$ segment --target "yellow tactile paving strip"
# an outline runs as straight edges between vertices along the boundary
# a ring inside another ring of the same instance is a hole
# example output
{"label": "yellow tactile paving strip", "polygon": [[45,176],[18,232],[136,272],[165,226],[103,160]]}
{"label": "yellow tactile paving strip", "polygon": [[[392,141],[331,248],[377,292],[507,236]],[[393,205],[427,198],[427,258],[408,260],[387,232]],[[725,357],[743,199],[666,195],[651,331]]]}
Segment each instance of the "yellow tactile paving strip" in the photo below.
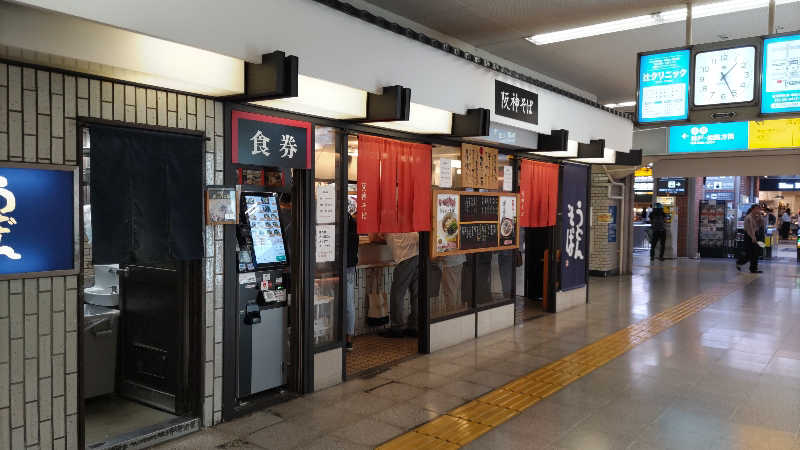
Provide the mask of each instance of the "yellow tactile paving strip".
{"label": "yellow tactile paving strip", "polygon": [[378,447],[383,450],[406,449],[455,449],[465,445],[545,398],[607,363],[624,353],[715,302],[740,289],[753,280],[753,276],[744,275],[726,286],[708,291],[684,301],[644,320],[629,326],[603,338],[561,359],[528,374],[430,421]]}

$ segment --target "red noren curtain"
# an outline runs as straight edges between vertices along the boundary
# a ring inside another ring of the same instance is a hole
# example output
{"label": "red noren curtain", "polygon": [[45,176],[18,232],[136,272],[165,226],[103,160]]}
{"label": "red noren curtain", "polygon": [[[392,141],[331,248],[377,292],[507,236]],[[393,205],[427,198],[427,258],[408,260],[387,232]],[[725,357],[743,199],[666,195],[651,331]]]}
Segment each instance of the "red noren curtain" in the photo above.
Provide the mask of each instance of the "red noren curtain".
{"label": "red noren curtain", "polygon": [[559,165],[522,159],[521,163],[520,186],[521,201],[520,210],[520,226],[525,227],[543,227],[554,226],[556,222],[556,217],[558,197]]}
{"label": "red noren curtain", "polygon": [[430,179],[431,161],[431,145],[405,142],[365,135],[359,135],[358,180],[358,208],[357,221],[359,233],[386,232],[406,232],[429,231],[431,226],[431,183]]}

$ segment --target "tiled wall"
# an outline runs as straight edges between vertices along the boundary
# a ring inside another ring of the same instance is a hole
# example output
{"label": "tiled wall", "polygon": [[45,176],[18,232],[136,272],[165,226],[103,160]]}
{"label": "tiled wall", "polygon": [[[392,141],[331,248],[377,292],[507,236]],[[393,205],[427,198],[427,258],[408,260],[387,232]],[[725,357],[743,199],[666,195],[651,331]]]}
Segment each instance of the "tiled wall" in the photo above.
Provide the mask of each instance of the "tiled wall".
{"label": "tiled wall", "polygon": [[617,205],[617,229],[618,235],[622,211],[620,201],[608,199],[609,185],[609,180],[602,168],[597,165],[592,165],[592,179],[590,205],[592,209],[592,226],[590,232],[589,270],[606,273],[619,271],[619,259],[618,250],[620,235],[617,236],[617,243],[608,243],[608,225],[598,223],[598,214],[609,212],[609,206]]}
{"label": "tiled wall", "polygon": [[[205,179],[208,184],[222,182],[223,146],[223,106],[220,102],[119,83],[40,70],[9,63],[0,63],[0,161],[6,161],[74,166],[78,163],[77,118],[81,116],[205,131],[207,137]],[[76,276],[0,281],[0,449],[45,448],[77,448],[78,429],[77,324],[78,280]],[[203,424],[208,425],[221,421],[222,359],[222,283],[223,257],[222,228],[207,227],[205,235],[205,371]],[[0,46],[0,58],[15,57],[9,49]]]}

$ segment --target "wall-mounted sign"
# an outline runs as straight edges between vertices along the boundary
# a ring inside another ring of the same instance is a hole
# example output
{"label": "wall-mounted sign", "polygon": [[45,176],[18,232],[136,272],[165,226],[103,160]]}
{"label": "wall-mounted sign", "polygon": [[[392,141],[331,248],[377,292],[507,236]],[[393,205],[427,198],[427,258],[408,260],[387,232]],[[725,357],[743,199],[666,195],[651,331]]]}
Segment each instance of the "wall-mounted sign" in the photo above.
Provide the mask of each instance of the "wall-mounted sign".
{"label": "wall-mounted sign", "polygon": [[720,176],[716,177],[705,177],[705,190],[733,190],[735,187],[735,182],[736,178],[733,176]]}
{"label": "wall-mounted sign", "polygon": [[723,123],[674,126],[669,128],[669,153],[706,152],[741,150],[748,148],[748,122],[729,122]]}
{"label": "wall-mounted sign", "polygon": [[786,148],[796,147],[800,146],[800,119],[775,119],[777,120],[753,121],[748,123],[749,130],[748,145],[748,149],[763,149]]}
{"label": "wall-mounted sign", "polygon": [[231,114],[232,163],[238,164],[273,167],[309,169],[311,166],[312,151],[311,146],[311,123],[234,110]]}
{"label": "wall-mounted sign", "polygon": [[506,117],[534,124],[538,124],[538,96],[537,94],[503,82],[495,79],[495,114]]}
{"label": "wall-mounted sign", "polygon": [[690,53],[689,49],[684,49],[663,53],[648,54],[639,56],[637,117],[639,122],[644,123],[677,120],[684,120],[688,118],[688,103],[690,68]]}
{"label": "wall-mounted sign", "polygon": [[666,178],[659,178],[657,184],[657,195],[666,196],[681,196],[686,194],[686,189],[687,179],[680,177],[670,177]]}
{"label": "wall-mounted sign", "polygon": [[239,211],[239,196],[235,187],[209,186],[206,190],[206,223],[215,225],[218,224],[234,224],[238,223]]}
{"label": "wall-mounted sign", "polygon": [[761,178],[759,181],[759,191],[800,191],[800,179],[787,178],[783,179],[777,178]]}
{"label": "wall-mounted sign", "polygon": [[497,189],[498,180],[497,169],[498,149],[470,144],[462,144],[462,155],[461,162],[462,166],[461,181],[463,187],[467,188],[490,189]]}
{"label": "wall-mounted sign", "polygon": [[765,38],[763,59],[762,80],[761,113],[779,113],[800,111],[800,35]]}
{"label": "wall-mounted sign", "polygon": [[78,231],[77,167],[72,167],[18,164],[0,166],[0,277],[7,279],[16,276],[43,275],[42,272],[49,272],[54,275],[76,273],[78,268],[77,236]]}
{"label": "wall-mounted sign", "polygon": [[732,201],[734,196],[734,192],[704,192],[704,200],[725,200]]}
{"label": "wall-mounted sign", "polygon": [[434,245],[431,245],[431,257],[438,257],[448,255],[482,252],[518,248],[519,224],[519,194],[483,193],[443,190],[433,190],[433,218],[435,222]]}
{"label": "wall-mounted sign", "polygon": [[608,224],[607,235],[607,243],[617,243],[617,206],[613,205],[609,207],[609,215],[611,216],[611,220]]}

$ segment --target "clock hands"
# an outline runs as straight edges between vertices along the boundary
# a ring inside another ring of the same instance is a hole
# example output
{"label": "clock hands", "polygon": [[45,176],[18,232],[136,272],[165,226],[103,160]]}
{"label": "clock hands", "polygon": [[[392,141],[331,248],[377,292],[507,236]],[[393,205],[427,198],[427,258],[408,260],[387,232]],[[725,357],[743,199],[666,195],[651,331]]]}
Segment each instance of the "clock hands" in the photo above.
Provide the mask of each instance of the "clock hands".
{"label": "clock hands", "polygon": [[728,82],[726,78],[729,73],[738,65],[738,60],[727,72],[723,73],[721,73],[721,79],[725,84],[732,96],[733,96],[733,93]]}
{"label": "clock hands", "polygon": [[733,93],[727,80],[725,77],[725,75],[723,75],[722,80],[723,80],[725,84],[732,96],[733,96]]}

